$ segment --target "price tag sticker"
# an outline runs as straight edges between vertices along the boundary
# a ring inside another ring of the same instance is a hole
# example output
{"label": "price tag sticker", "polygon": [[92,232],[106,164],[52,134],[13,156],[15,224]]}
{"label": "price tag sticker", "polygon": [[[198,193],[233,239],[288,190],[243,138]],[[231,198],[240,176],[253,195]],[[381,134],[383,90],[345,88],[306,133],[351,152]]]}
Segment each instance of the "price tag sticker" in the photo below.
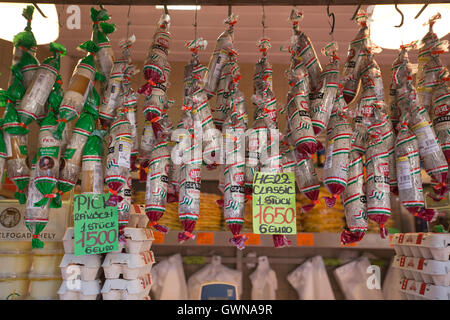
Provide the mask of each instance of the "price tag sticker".
{"label": "price tag sticker", "polygon": [[214,234],[211,232],[198,232],[196,238],[197,239],[196,242],[197,244],[206,245],[213,245],[214,243]]}
{"label": "price tag sticker", "polygon": [[74,195],[74,234],[75,256],[105,253],[118,250],[118,211],[117,206],[109,206],[106,204],[110,196],[109,194],[82,194],[78,195]]}
{"label": "price tag sticker", "polygon": [[254,176],[252,201],[253,211],[253,233],[258,234],[296,234],[296,209],[295,178],[293,172],[285,173],[276,173],[256,172]]}
{"label": "price tag sticker", "polygon": [[257,246],[261,244],[261,239],[259,234],[249,233],[244,235],[249,239],[244,243],[247,245],[253,245]]}
{"label": "price tag sticker", "polygon": [[159,232],[154,232],[153,235],[154,237],[153,244],[164,244],[165,239],[165,235],[163,233]]}
{"label": "price tag sticker", "polygon": [[298,234],[297,235],[297,245],[300,246],[314,246],[314,234],[310,233],[300,233]]}

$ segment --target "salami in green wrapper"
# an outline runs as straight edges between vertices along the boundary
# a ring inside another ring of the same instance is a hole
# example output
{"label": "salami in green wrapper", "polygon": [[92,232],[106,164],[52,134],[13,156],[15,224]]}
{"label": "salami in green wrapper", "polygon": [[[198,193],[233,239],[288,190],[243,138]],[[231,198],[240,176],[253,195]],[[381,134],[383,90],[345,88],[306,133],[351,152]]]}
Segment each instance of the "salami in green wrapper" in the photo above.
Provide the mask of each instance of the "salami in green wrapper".
{"label": "salami in green wrapper", "polygon": [[46,112],[45,109],[45,105],[52,90],[60,69],[60,58],[65,55],[66,51],[65,47],[59,43],[52,42],[49,46],[53,56],[46,58],[35,74],[33,79],[24,96],[23,99],[18,107],[18,111],[21,122],[26,125],[38,119],[38,117],[45,117]]}
{"label": "salami in green wrapper", "polygon": [[59,116],[57,129],[54,131],[54,136],[61,141],[63,132],[66,126],[66,123],[79,117],[91,88],[96,74],[94,55],[98,52],[99,48],[93,41],[87,41],[79,46],[79,48],[88,52],[88,55],[84,58],[80,60],[72,77],[69,86],[69,88],[65,93],[59,109]]}
{"label": "salami in green wrapper", "polygon": [[34,203],[34,206],[39,207],[45,207],[51,199],[50,208],[56,208],[60,207],[60,203],[55,203],[56,194],[52,194],[58,180],[60,157],[60,145],[61,141],[57,139],[52,135],[57,125],[57,119],[54,112],[50,111],[47,117],[43,120],[39,136],[39,145],[36,168],[36,176],[34,179],[34,183],[38,191],[42,194],[42,198],[38,201]]}

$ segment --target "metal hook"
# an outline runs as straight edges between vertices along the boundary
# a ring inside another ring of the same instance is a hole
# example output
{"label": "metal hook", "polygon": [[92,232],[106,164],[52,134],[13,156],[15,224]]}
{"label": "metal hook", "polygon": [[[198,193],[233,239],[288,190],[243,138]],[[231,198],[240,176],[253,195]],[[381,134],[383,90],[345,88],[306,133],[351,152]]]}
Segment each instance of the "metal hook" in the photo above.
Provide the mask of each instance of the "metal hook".
{"label": "metal hook", "polygon": [[417,14],[414,19],[417,19],[427,7],[428,6],[428,2],[426,5],[425,3]]}
{"label": "metal hook", "polygon": [[44,18],[48,18],[47,17],[39,7],[36,3],[33,3],[33,5]]}
{"label": "metal hook", "polygon": [[128,41],[129,35],[129,28],[131,24],[130,16],[131,4],[131,0],[129,0],[129,4],[127,16],[127,23],[126,36],[126,40],[124,41]]}
{"label": "metal hook", "polygon": [[197,5],[198,1],[196,0],[195,3],[195,10],[194,25],[193,23],[194,29],[194,39],[197,39],[197,25],[198,27],[197,19],[198,7]]}
{"label": "metal hook", "polygon": [[332,18],[332,22],[331,24],[329,23],[331,27],[331,31],[330,31],[329,35],[333,35],[334,31],[335,23],[335,17],[334,13],[330,13],[329,9],[330,5],[328,3],[327,8],[327,13],[328,17],[331,17]]}
{"label": "metal hook", "polygon": [[361,7],[361,4],[359,4],[354,12],[354,13],[351,18],[350,20],[354,20],[355,19],[358,12]]}
{"label": "metal hook", "polygon": [[163,5],[165,14],[169,15],[167,14],[169,14],[168,9],[166,4]]}
{"label": "metal hook", "polygon": [[266,16],[265,15],[264,0],[262,3],[262,22],[261,20],[262,27],[263,39],[265,36],[265,28],[266,30],[265,20]]}
{"label": "metal hook", "polygon": [[403,25],[404,21],[404,15],[400,9],[399,9],[397,4],[395,4],[395,9],[400,13],[401,17],[401,21],[399,25],[397,26],[394,27],[400,28]]}
{"label": "metal hook", "polygon": [[230,5],[228,5],[228,16],[231,16],[232,12],[232,6]]}

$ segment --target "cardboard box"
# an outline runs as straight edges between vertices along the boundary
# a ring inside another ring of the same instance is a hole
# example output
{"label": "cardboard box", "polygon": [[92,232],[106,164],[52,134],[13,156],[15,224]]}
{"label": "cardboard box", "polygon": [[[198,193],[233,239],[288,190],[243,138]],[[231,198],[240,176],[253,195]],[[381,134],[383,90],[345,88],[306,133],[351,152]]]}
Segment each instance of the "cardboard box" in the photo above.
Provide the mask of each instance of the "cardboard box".
{"label": "cardboard box", "polygon": [[101,289],[101,281],[99,280],[83,281],[79,281],[75,282],[70,280],[71,281],[65,281],[62,282],[60,289],[59,287],[58,293],[60,300],[96,300],[100,297]]}
{"label": "cardboard box", "polygon": [[[0,241],[32,241],[32,235],[26,227],[25,223],[26,205],[19,204],[18,201],[10,200],[0,200]],[[40,236],[43,243],[57,241],[62,241],[64,234],[69,222],[68,219],[71,206],[71,202],[63,202],[62,208],[56,209],[50,209],[49,218],[49,222],[41,233]]]}
{"label": "cardboard box", "polygon": [[124,230],[124,235],[126,239],[125,248],[126,252],[135,254],[138,253],[149,251],[151,248],[152,243],[155,238],[151,229],[143,228],[137,228],[126,227]]}
{"label": "cardboard box", "polygon": [[401,271],[405,278],[432,284],[439,286],[450,286],[450,261],[440,261],[428,259],[402,256],[395,256],[394,259],[393,266]]}
{"label": "cardboard box", "polygon": [[108,253],[102,265],[105,275],[105,279],[116,279],[123,275],[123,278],[127,280],[133,280],[143,276],[144,275],[150,273],[151,268],[155,261],[154,256],[152,251],[148,251],[137,254],[127,253]]}
{"label": "cardboard box", "polygon": [[152,285],[150,273],[133,280],[117,279],[106,279],[101,292],[102,292],[103,300],[149,300],[149,293]]}
{"label": "cardboard box", "polygon": [[101,270],[102,256],[100,255],[90,255],[76,256],[73,254],[65,254],[59,266],[60,266],[62,278],[65,280],[72,280],[79,279],[83,281],[91,281],[96,279],[101,276],[102,268]]}
{"label": "cardboard box", "polygon": [[440,286],[436,286],[431,284],[427,284],[423,282],[411,279],[401,278],[398,283],[398,288],[402,293],[406,294],[408,300],[450,300],[450,287]]}
{"label": "cardboard box", "polygon": [[397,255],[404,256],[437,260],[441,261],[445,261],[449,260],[450,252],[450,234],[436,233],[396,233],[391,237],[391,242]]}

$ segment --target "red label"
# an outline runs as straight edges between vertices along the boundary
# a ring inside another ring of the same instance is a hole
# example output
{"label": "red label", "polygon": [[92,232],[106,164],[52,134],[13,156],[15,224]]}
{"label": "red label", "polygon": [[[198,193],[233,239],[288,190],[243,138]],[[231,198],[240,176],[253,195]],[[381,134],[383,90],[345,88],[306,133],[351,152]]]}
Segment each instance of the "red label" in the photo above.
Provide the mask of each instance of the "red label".
{"label": "red label", "polygon": [[248,233],[250,234],[246,234],[246,236],[248,239],[246,242],[247,245],[260,245],[261,241],[260,236],[259,234]]}
{"label": "red label", "polygon": [[211,232],[201,232],[197,233],[197,239],[196,243],[198,244],[205,245],[213,245],[214,243],[214,234]]}
{"label": "red label", "polygon": [[400,234],[399,238],[398,239],[398,243],[403,243],[404,238],[404,234]]}
{"label": "red label", "polygon": [[190,173],[189,174],[190,178],[197,183],[199,183],[201,178],[201,170],[198,168],[194,168],[196,169],[191,169]]}
{"label": "red label", "polygon": [[163,233],[159,232],[155,232],[154,235],[155,240],[153,240],[153,244],[164,244],[165,237]]}
{"label": "red label", "polygon": [[423,270],[424,263],[425,259],[423,258],[421,258],[418,263],[417,269],[419,270]]}
{"label": "red label", "polygon": [[403,255],[400,259],[400,262],[399,263],[400,267],[404,267],[406,259],[405,255],[404,257]]}
{"label": "red label", "polygon": [[314,246],[314,234],[310,233],[300,233],[298,234],[297,235],[297,245],[300,246]]}
{"label": "red label", "polygon": [[420,295],[424,295],[427,284],[426,283],[422,283],[420,289],[419,293]]}
{"label": "red label", "polygon": [[416,243],[417,244],[421,244],[422,242],[423,237],[423,233],[420,233],[417,238]]}
{"label": "red label", "polygon": [[442,104],[438,106],[434,109],[435,116],[443,116],[448,114],[450,108],[449,107],[447,104]]}
{"label": "red label", "polygon": [[408,279],[403,279],[401,290],[402,288],[402,290],[406,290],[408,282]]}
{"label": "red label", "polygon": [[244,174],[243,172],[239,172],[234,175],[234,181],[239,185],[243,185],[244,183]]}
{"label": "red label", "polygon": [[380,165],[379,163],[378,169],[379,173],[384,176],[388,176],[389,174],[389,164],[387,163],[381,163]]}

